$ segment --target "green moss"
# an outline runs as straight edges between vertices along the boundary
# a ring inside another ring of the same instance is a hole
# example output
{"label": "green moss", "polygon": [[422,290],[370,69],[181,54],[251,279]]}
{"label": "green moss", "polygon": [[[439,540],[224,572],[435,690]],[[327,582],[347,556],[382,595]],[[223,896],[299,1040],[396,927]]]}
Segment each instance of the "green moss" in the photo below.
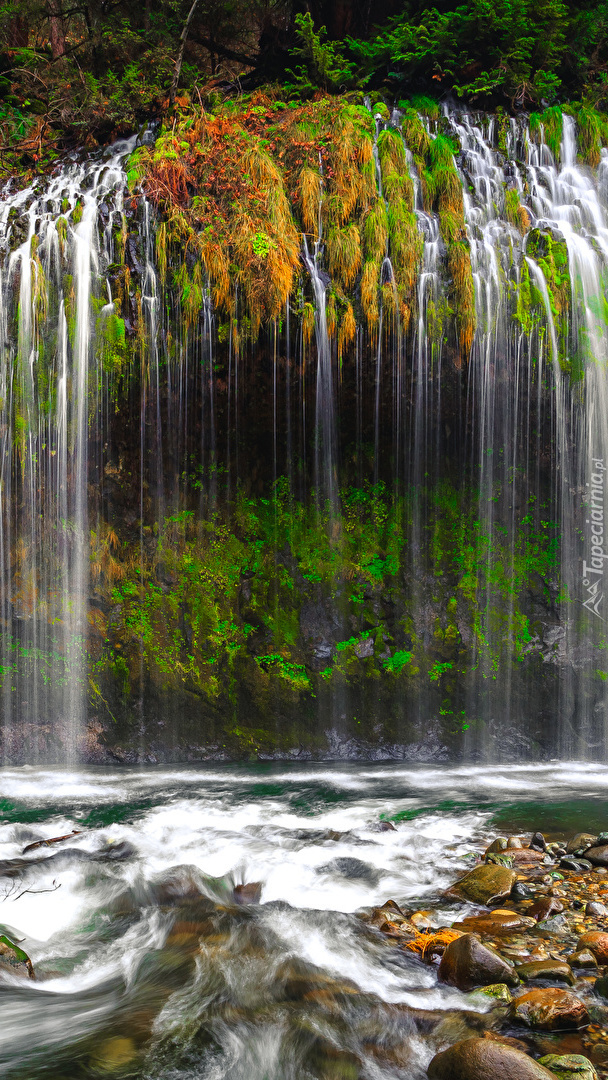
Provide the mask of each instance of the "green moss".
{"label": "green moss", "polygon": [[548,108],[542,113],[534,113],[530,114],[529,128],[532,135],[540,142],[544,137],[544,141],[551,151],[555,160],[559,162],[563,127],[563,115],[561,106],[557,105]]}

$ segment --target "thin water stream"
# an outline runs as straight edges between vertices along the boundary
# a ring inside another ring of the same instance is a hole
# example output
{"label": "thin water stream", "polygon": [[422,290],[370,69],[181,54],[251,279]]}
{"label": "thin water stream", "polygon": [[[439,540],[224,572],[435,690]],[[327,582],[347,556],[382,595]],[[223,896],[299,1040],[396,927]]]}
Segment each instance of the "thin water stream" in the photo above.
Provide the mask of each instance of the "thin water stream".
{"label": "thin water stream", "polygon": [[[385,766],[245,766],[115,770],[3,769],[0,809],[0,922],[32,957],[36,980],[1,974],[0,1076],[24,1080],[125,1076],[163,1080],[287,1080],[341,1078],[421,1080],[434,1052],[484,1023],[489,1001],[437,984],[436,968],[399,948],[362,923],[357,913],[392,898],[406,908],[430,910],[434,925],[450,922],[473,907],[441,895],[470,865],[470,855],[499,830],[543,828],[549,836],[607,827],[608,770],[602,766],[555,764],[507,769]],[[62,844],[22,852],[29,844],[80,830]],[[235,886],[254,883],[260,887],[236,902]]]}

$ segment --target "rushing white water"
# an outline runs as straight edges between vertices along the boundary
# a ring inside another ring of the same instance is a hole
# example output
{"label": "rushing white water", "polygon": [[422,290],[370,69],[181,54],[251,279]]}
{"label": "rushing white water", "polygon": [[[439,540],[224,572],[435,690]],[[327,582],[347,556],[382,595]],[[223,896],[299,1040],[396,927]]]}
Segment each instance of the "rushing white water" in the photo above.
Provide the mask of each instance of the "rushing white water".
{"label": "rushing white water", "polygon": [[[597,821],[608,786],[608,769],[598,766],[553,764],[491,771],[472,768],[340,767],[267,767],[60,771],[28,768],[3,770],[0,836],[0,921],[30,954],[37,974],[35,982],[3,974],[0,984],[5,1021],[0,1032],[0,1076],[38,1075],[51,1048],[62,1077],[80,1060],[87,1076],[95,1073],[95,1056],[110,1038],[127,1037],[134,1062],[132,1075],[178,1079],[202,1075],[253,1080],[290,1078],[291,1055],[305,1067],[291,1040],[301,1020],[329,1038],[335,1050],[355,1052],[378,1079],[395,1075],[390,1065],[373,1059],[371,1010],[385,1027],[395,1022],[394,1006],[441,1010],[450,1026],[422,1039],[407,1023],[400,1036],[408,1064],[401,1076],[419,1080],[434,1049],[466,1020],[466,1011],[483,1012],[488,1004],[437,984],[436,971],[364,929],[354,913],[392,898],[409,909],[432,904],[435,925],[448,924],[470,906],[440,900],[442,891],[468,868],[470,852],[481,849],[497,828],[491,824],[496,811],[524,814],[528,828],[566,811],[574,828]],[[328,1006],[284,994],[279,971],[328,986],[352,984],[361,996]],[[260,903],[235,908],[231,892],[237,883],[260,882]],[[27,843],[82,830],[64,844],[20,854]],[[261,1042],[271,1056],[272,1066],[251,1059]],[[393,831],[377,831],[381,819],[394,819]],[[195,905],[190,891],[194,880],[201,895]]]}

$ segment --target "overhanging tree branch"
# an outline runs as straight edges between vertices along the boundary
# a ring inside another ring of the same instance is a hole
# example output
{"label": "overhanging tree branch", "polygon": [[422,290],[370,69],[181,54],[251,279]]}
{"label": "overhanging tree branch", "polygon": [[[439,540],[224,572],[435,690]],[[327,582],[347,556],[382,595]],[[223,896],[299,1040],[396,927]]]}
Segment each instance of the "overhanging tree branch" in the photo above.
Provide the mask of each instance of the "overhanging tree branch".
{"label": "overhanging tree branch", "polygon": [[229,60],[233,60],[246,66],[255,67],[257,63],[257,57],[252,57],[223,45],[206,37],[203,37],[196,33],[194,33],[189,36],[193,42],[211,51],[213,51]]}

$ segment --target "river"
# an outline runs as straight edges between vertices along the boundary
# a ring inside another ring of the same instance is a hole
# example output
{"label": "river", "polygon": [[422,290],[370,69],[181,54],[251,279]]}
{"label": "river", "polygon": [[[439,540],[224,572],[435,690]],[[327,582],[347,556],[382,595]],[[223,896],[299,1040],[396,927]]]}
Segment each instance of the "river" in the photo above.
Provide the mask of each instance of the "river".
{"label": "river", "polygon": [[[394,946],[356,915],[391,898],[411,910],[429,910],[432,925],[448,924],[468,907],[442,896],[447,886],[470,867],[472,855],[500,831],[543,829],[548,836],[608,827],[608,767],[589,764],[463,767],[329,764],[60,769],[6,768],[1,771],[0,880],[3,931],[31,956],[35,980],[4,973],[1,981],[0,1076],[16,1078],[122,1076],[171,1079],[252,1080],[423,1078],[432,1054],[473,1029],[489,1000],[437,984],[436,968]],[[63,843],[22,852],[29,844],[79,831]],[[445,1021],[426,1023],[429,1010],[445,1012]],[[254,883],[262,887],[240,895],[236,885]]]}

